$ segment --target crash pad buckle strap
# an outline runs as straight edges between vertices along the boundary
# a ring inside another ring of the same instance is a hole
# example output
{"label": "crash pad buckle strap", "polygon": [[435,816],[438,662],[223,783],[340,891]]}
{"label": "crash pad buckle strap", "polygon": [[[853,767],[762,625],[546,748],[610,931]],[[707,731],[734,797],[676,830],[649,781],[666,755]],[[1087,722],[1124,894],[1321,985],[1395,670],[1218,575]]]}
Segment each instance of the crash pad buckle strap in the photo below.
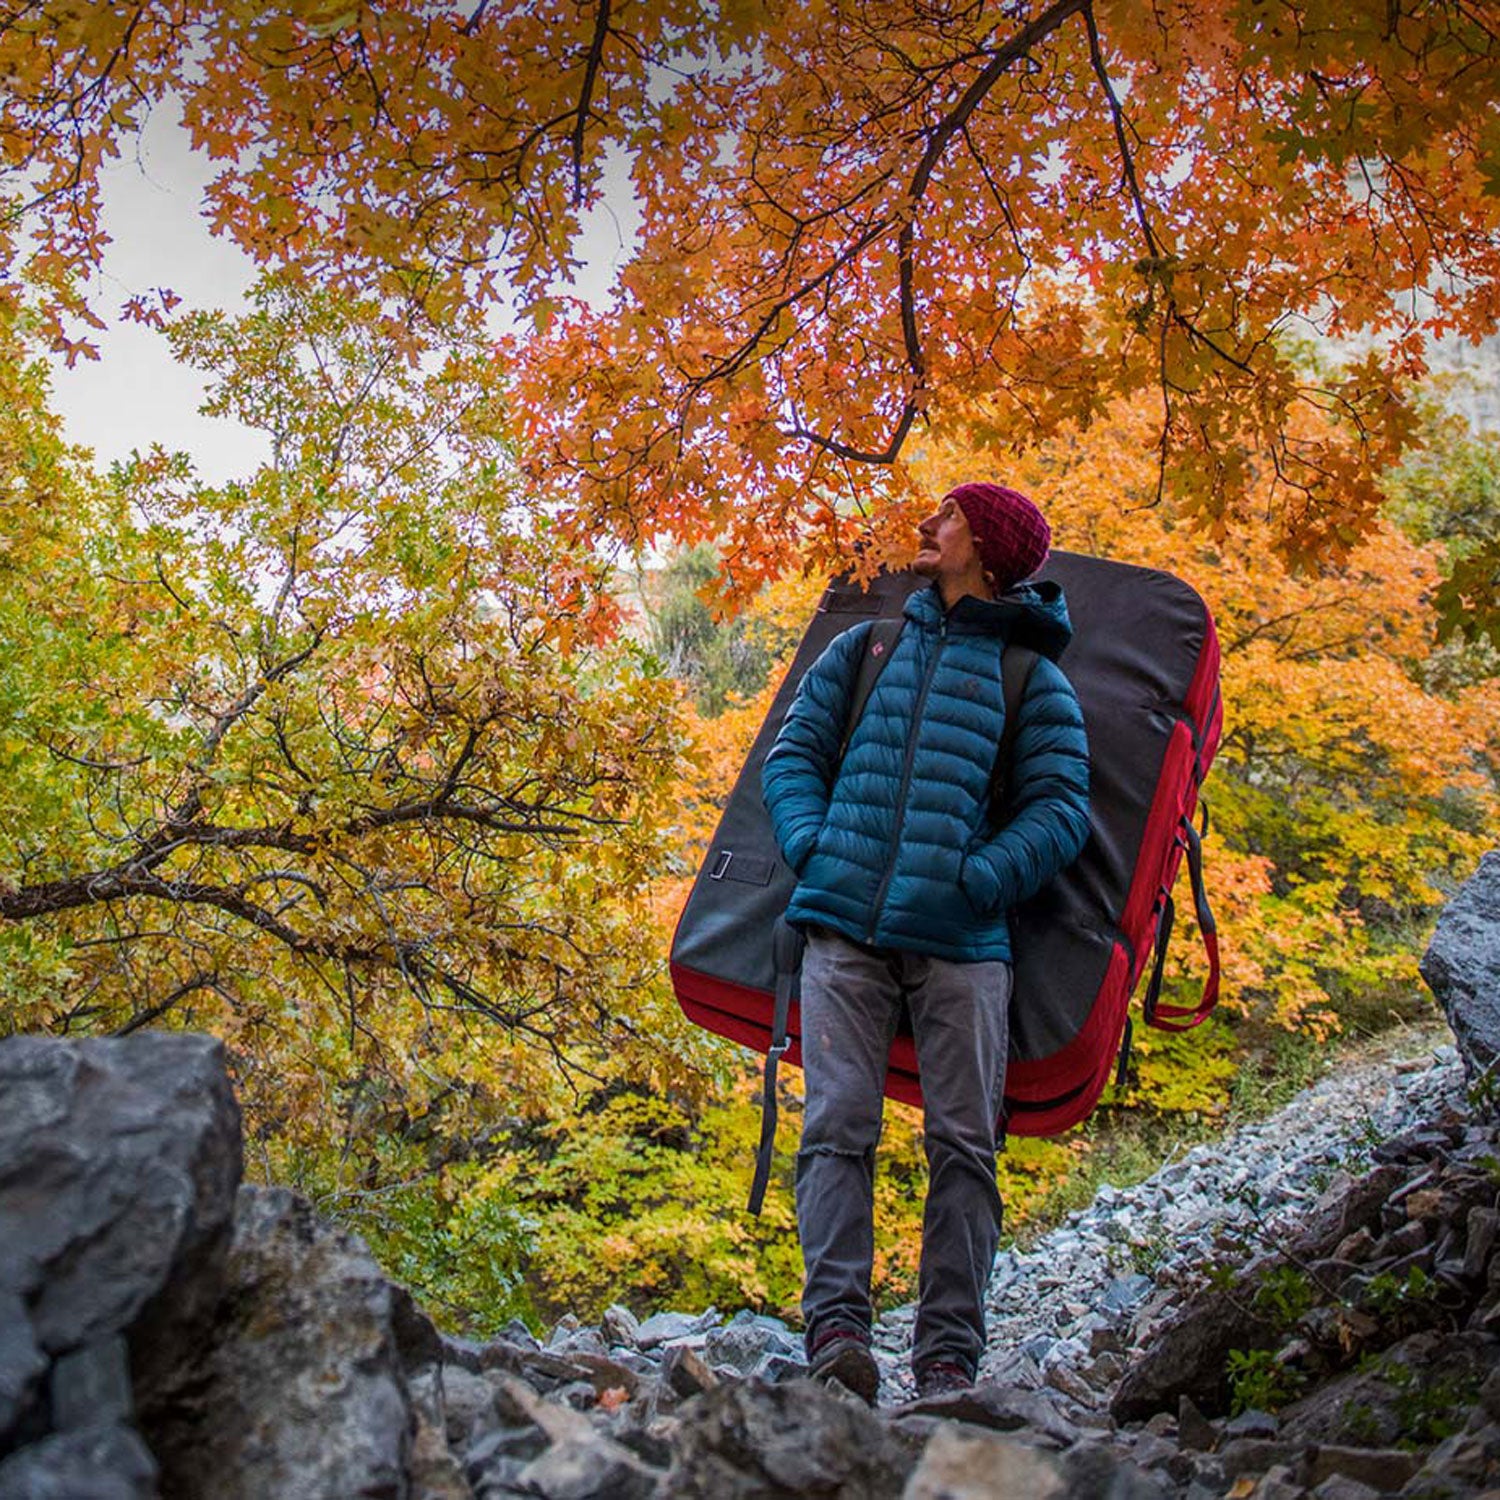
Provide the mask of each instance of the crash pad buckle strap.
{"label": "crash pad buckle strap", "polygon": [[799,995],[800,970],[806,941],[805,932],[791,925],[783,916],[778,919],[773,930],[773,956],[776,979],[771,1041],[763,1073],[762,1120],[754,1176],[747,1206],[750,1214],[759,1215],[768,1183],[778,1118],[777,1083],[780,1060],[787,1050],[790,1005]]}
{"label": "crash pad buckle strap", "polygon": [[1121,1044],[1116,1067],[1115,1084],[1117,1090],[1123,1089],[1127,1081],[1133,1036],[1133,1021],[1127,1013],[1123,1031]]}

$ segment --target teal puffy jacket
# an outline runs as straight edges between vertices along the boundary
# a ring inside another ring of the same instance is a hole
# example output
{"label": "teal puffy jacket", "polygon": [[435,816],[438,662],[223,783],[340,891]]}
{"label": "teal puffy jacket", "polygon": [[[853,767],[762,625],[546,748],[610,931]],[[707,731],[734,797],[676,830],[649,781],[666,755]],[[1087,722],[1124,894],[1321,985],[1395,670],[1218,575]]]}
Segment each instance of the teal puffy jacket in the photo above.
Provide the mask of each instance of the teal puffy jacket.
{"label": "teal puffy jacket", "polygon": [[[1011,959],[1008,913],[1076,858],[1089,834],[1086,733],[1076,695],[1055,661],[1072,636],[1066,606],[1057,584],[1020,585],[996,601],[966,596],[947,612],[935,587],[917,590],[905,605],[906,622],[840,763],[838,757],[869,624],[857,625],[835,639],[806,673],[763,769],[762,789],[782,855],[800,878],[786,914],[793,923],[823,925],[870,946],[911,950],[959,962]],[[989,784],[1005,718],[1000,659],[1008,641],[1039,653],[1019,709],[1004,827],[989,826]]]}

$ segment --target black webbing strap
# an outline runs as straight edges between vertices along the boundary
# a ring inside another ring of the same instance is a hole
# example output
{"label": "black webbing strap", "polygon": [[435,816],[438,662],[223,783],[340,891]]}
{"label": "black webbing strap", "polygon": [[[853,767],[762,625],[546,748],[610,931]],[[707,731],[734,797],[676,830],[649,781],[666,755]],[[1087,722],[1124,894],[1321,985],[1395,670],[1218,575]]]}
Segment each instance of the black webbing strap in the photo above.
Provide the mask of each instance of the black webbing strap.
{"label": "black webbing strap", "polygon": [[1133,1021],[1127,1013],[1116,1070],[1115,1085],[1117,1090],[1124,1088],[1127,1079],[1133,1036]]}
{"label": "black webbing strap", "polygon": [[855,729],[861,718],[879,675],[890,660],[904,623],[903,617],[875,620],[867,634],[856,673],[836,764],[841,764]]}
{"label": "black webbing strap", "polygon": [[1030,677],[1038,659],[1038,653],[1026,647],[1008,647],[1003,654],[1001,666],[1004,722],[991,777],[990,802],[992,821],[998,826],[1004,819],[1015,739],[1019,728],[1020,709]]}
{"label": "black webbing strap", "polygon": [[[1184,821],[1187,859],[1197,921],[1204,934],[1216,934],[1216,923],[1208,899],[1202,861],[1202,836],[1190,822]],[[1206,806],[1204,812],[1204,830],[1207,826]]]}
{"label": "black webbing strap", "polygon": [[1202,1023],[1216,1006],[1220,987],[1220,958],[1216,924],[1208,899],[1202,863],[1201,834],[1185,816],[1180,823],[1179,838],[1185,850],[1189,869],[1195,916],[1208,959],[1208,973],[1199,1002],[1194,1006],[1167,1004],[1154,1005],[1148,1015],[1149,1022],[1162,1030],[1185,1031]]}
{"label": "black webbing strap", "polygon": [[760,1214],[768,1181],[778,1117],[777,1082],[780,1059],[787,1050],[789,1010],[792,1000],[799,997],[799,982],[805,934],[780,916],[773,930],[773,956],[776,978],[771,1044],[767,1052],[763,1076],[762,1123],[754,1176],[747,1206],[750,1214]]}
{"label": "black webbing strap", "polygon": [[1175,921],[1175,903],[1170,893],[1162,892],[1154,938],[1155,960],[1152,975],[1143,1006],[1143,1014],[1148,1025],[1156,1024],[1156,1014],[1163,981],[1166,952]]}

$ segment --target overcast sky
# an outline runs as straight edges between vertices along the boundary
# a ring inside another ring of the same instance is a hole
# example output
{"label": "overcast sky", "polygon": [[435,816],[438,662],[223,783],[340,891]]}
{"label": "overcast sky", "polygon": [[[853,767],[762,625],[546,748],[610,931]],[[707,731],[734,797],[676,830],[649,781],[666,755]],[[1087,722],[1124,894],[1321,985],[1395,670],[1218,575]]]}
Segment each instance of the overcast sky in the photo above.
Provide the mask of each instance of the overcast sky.
{"label": "overcast sky", "polygon": [[[233,422],[199,414],[204,387],[198,373],[174,364],[162,335],[119,318],[119,309],[131,297],[165,285],[183,299],[183,307],[234,307],[253,281],[254,264],[228,241],[212,237],[201,214],[202,189],[212,173],[207,157],[193,153],[175,110],[163,105],[152,114],[135,152],[108,166],[104,174],[104,220],[112,240],[99,273],[88,283],[93,307],[111,324],[107,331],[88,335],[102,350],[99,361],[79,360],[71,370],[55,360],[54,405],[63,417],[68,438],[92,449],[101,468],[155,442],[192,455],[202,478],[213,484],[247,474],[269,453],[264,439]],[[584,296],[602,296],[612,280],[635,221],[623,162],[610,175],[618,185],[610,203],[593,215],[582,247],[588,265],[574,290]]]}
{"label": "overcast sky", "polygon": [[260,439],[235,423],[198,414],[203,385],[197,373],[174,365],[161,334],[121,320],[118,311],[129,297],[166,285],[192,306],[233,306],[251,283],[255,269],[249,259],[227,242],[213,239],[200,215],[201,191],[210,174],[206,158],[194,155],[174,113],[162,108],[152,113],[137,152],[110,165],[104,175],[104,221],[112,240],[99,273],[88,283],[92,306],[111,324],[107,332],[89,335],[102,349],[99,361],[79,360],[71,370],[55,361],[54,404],[63,416],[68,437],[93,449],[101,466],[155,442],[193,454],[204,477],[216,483],[252,468],[267,451]]}

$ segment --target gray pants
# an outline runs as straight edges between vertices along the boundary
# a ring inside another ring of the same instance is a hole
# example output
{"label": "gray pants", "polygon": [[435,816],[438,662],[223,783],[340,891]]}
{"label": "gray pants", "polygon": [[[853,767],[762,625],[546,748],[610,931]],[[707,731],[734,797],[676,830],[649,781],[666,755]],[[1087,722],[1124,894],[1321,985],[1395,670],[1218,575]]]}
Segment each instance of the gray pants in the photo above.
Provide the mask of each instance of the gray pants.
{"label": "gray pants", "polygon": [[871,1326],[870,1282],[873,1259],[873,1174],[889,1048],[904,999],[910,1011],[924,1096],[924,1130],[929,1179],[924,1216],[913,1364],[952,1360],[972,1373],[985,1344],[983,1294],[994,1262],[1002,1208],[995,1180],[996,1122],[1003,1095],[1012,969],[1002,962],[962,964],[896,950],[872,950],[816,927],[810,932],[801,979],[801,1044],[806,1083],[806,1107],[797,1167],[796,1202],[805,1269],[803,1313],[809,1347],[823,1329],[836,1325],[867,1333]]}

